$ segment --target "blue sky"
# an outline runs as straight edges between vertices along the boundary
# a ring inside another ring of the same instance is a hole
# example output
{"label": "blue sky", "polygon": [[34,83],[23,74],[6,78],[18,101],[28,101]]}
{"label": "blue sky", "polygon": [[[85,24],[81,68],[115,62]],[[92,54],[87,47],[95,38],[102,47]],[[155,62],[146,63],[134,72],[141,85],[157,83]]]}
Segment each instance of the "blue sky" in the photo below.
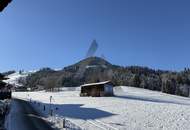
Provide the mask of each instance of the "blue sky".
{"label": "blue sky", "polygon": [[42,67],[61,68],[74,63],[84,58],[89,47],[93,39],[96,39],[99,45],[99,48],[96,54],[98,56],[104,54],[109,62],[120,65],[125,66],[135,65],[146,66],[157,69],[172,70],[182,70],[186,67],[190,67],[189,48],[190,50],[190,1],[186,0],[13,0],[13,1],[0,16],[0,71],[5,71],[14,69],[17,70],[21,69],[30,70],[37,69]]}

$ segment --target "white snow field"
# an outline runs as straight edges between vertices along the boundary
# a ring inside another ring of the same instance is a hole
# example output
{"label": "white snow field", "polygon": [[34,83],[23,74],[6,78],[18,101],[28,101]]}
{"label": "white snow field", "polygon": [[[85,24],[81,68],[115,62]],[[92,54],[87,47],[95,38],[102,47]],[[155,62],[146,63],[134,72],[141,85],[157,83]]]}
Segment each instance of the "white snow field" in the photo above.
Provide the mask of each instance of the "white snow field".
{"label": "white snow field", "polygon": [[18,72],[16,72],[7,76],[7,78],[10,78],[6,80],[3,81],[9,84],[15,85],[15,87],[18,87],[23,85],[19,83],[18,80],[22,78],[26,78],[28,75],[33,73],[37,71],[30,71],[26,72],[22,72],[21,74]]}
{"label": "white snow field", "polygon": [[[130,87],[121,86],[114,89],[115,97],[79,97],[79,89],[73,90],[75,89],[64,89],[64,91],[52,93],[48,92],[14,92],[13,97],[25,99],[30,99],[40,102],[41,104],[36,105],[40,111],[43,111],[43,105],[46,105],[46,110],[50,107],[58,109],[53,112],[60,117],[64,117],[84,129],[89,130],[190,130],[190,99],[188,98],[165,94],[158,92],[136,88]],[[49,105],[50,100],[50,96],[53,96],[52,105]]]}

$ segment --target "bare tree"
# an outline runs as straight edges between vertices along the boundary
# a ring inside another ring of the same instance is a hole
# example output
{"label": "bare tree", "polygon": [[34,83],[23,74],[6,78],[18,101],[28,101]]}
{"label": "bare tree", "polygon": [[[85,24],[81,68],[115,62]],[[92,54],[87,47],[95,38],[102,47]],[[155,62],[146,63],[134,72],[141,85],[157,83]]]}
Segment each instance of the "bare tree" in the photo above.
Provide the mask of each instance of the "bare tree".
{"label": "bare tree", "polygon": [[54,77],[49,77],[45,79],[48,81],[45,82],[45,86],[48,91],[54,91],[54,87],[55,89],[57,84],[57,79]]}

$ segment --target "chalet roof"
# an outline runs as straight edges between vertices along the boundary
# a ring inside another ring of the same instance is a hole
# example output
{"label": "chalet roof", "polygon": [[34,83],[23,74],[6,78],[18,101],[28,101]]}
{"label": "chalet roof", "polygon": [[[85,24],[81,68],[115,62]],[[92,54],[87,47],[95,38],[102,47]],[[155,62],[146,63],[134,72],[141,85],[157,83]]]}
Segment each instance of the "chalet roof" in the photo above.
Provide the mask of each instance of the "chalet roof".
{"label": "chalet roof", "polygon": [[99,85],[103,85],[111,83],[111,81],[103,81],[105,82],[92,83],[81,85],[81,87],[94,86]]}

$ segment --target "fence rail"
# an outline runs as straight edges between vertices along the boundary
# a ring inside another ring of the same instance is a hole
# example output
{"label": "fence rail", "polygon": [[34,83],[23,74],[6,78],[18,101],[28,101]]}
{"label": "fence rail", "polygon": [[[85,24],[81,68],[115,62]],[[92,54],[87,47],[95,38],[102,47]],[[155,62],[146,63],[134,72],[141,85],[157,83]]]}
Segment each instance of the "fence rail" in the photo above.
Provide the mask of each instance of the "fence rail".
{"label": "fence rail", "polygon": [[[65,118],[65,117],[60,116],[53,114],[53,110],[51,114],[50,113],[49,121],[54,124],[54,126],[60,129],[69,130],[86,130],[82,128],[77,125],[70,120]],[[40,105],[40,103],[36,101],[32,101],[30,98],[30,100],[26,99],[29,101],[30,101],[30,102],[34,108],[42,114],[46,116],[47,116],[48,110],[43,108],[44,106],[45,105]]]}
{"label": "fence rail", "polygon": [[[51,108],[52,107],[48,107],[39,101],[33,100],[30,98],[21,98],[24,100],[29,101],[34,108],[35,109],[42,114],[42,115],[47,117],[48,121],[52,123],[54,127],[55,127],[61,130],[91,130],[91,128],[99,130],[118,130],[118,129],[113,127],[113,126],[106,124],[98,120],[89,120],[82,124],[82,126],[77,125],[77,123],[75,123],[69,119],[59,115],[55,114],[52,108],[50,112],[49,108]],[[90,127],[91,126],[93,127]]]}

